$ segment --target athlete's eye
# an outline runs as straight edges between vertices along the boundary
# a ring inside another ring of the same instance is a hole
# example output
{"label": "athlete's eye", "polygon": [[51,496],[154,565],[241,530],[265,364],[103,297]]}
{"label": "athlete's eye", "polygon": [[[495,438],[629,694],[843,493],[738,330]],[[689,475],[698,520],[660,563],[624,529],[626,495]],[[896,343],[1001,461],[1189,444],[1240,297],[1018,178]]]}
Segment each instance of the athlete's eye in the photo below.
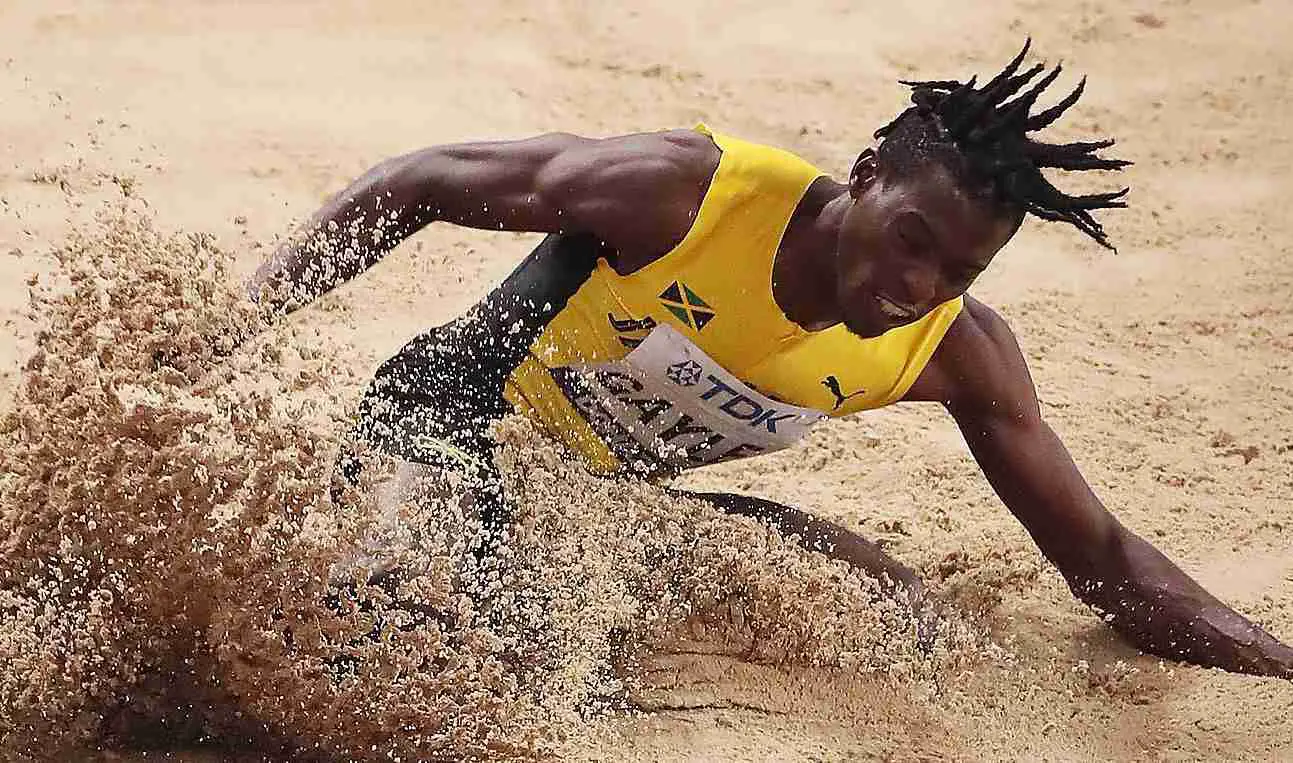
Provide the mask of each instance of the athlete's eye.
{"label": "athlete's eye", "polygon": [[926,251],[932,247],[933,239],[930,229],[923,219],[919,215],[912,213],[906,213],[899,216],[894,225],[897,235],[903,246],[909,252],[918,253]]}

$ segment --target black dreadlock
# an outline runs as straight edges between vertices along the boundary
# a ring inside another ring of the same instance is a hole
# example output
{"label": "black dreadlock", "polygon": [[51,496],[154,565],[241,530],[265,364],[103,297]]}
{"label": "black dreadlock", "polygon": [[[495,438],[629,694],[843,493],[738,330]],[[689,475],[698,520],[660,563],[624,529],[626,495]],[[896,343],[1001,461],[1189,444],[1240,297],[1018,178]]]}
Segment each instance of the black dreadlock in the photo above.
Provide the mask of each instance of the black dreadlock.
{"label": "black dreadlock", "polygon": [[933,81],[901,81],[912,89],[912,106],[874,134],[881,141],[878,156],[888,167],[928,157],[939,157],[968,187],[990,189],[998,201],[1015,210],[1030,213],[1045,220],[1069,222],[1106,248],[1113,249],[1102,226],[1092,217],[1091,210],[1126,207],[1127,187],[1117,192],[1072,196],[1062,193],[1043,176],[1041,168],[1068,170],[1119,170],[1132,162],[1100,157],[1095,152],[1115,145],[1113,139],[1055,145],[1036,142],[1027,135],[1050,125],[1080,98],[1086,83],[1085,76],[1071,93],[1053,106],[1033,115],[1028,112],[1041,94],[1060,74],[1063,66],[1058,65],[1020,95],[1006,103],[1047,67],[1040,63],[1020,73],[1019,68],[1031,45],[1031,37],[1017,56],[985,86],[976,90],[977,75],[965,83],[953,80]]}

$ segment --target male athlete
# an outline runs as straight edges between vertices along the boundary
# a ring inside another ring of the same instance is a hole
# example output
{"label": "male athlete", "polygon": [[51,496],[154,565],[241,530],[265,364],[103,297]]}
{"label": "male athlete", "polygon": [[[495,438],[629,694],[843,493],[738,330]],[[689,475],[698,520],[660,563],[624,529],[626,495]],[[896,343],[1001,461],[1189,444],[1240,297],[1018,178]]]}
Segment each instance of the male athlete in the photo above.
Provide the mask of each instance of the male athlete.
{"label": "male athlete", "polygon": [[[756,455],[791,445],[821,420],[906,401],[938,401],[953,416],[992,487],[1079,596],[1136,647],[1155,655],[1238,672],[1293,678],[1293,651],[1214,598],[1147,542],[1123,526],[1102,506],[1041,414],[1024,358],[1004,320],[965,292],[1028,216],[1068,223],[1112,249],[1092,210],[1125,206],[1121,192],[1071,197],[1056,189],[1040,170],[1117,170],[1128,163],[1097,155],[1114,141],[1050,145],[1030,138],[1079,100],[1082,85],[1050,109],[1032,113],[1033,104],[1061,70],[1020,69],[1028,46],[983,88],[970,81],[910,82],[913,105],[876,133],[878,144],[861,152],[843,184],[789,153],[700,128],[598,139],[555,133],[526,140],[437,146],[382,162],[334,198],[251,280],[251,293],[289,311],[359,274],[416,231],[436,220],[475,228],[550,233],[503,283],[461,318],[415,338],[380,368],[361,405],[360,436],[410,466],[457,469],[476,480],[475,505],[492,536],[505,537],[509,511],[490,457],[489,423],[513,411],[527,415],[601,472],[661,477],[700,465]],[[846,529],[769,501],[729,494],[699,494],[725,511],[756,517],[917,596],[921,584],[910,570]]]}

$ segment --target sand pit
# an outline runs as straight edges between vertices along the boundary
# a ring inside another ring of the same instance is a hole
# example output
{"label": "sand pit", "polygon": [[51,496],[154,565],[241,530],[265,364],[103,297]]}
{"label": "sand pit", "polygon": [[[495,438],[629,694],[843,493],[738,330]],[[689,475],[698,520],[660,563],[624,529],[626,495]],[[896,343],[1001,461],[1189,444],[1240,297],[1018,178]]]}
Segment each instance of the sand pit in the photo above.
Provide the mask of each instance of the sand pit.
{"label": "sand pit", "polygon": [[[986,70],[1031,32],[1040,51],[1091,75],[1090,93],[1068,131],[1116,135],[1133,168],[1133,211],[1108,217],[1121,254],[1105,254],[1069,231],[1028,226],[973,290],[1010,320],[1030,361],[1046,414],[1111,509],[1213,591],[1287,640],[1293,637],[1293,387],[1287,382],[1293,338],[1291,227],[1283,208],[1293,150],[1287,137],[1293,22],[1280,2],[932,3],[910,10],[813,2],[793,12],[727,2],[600,11],[575,3],[313,8],[303,4],[12,3],[1,10],[0,303],[8,341],[1,344],[3,563],[0,567],[0,746],[6,759],[305,756],[355,758],[557,757],[576,760],[1101,759],[1275,760],[1293,755],[1293,686],[1161,663],[1135,654],[1079,605],[994,497],[940,409],[902,406],[824,427],[794,450],[689,475],[687,487],[746,491],[800,506],[858,529],[916,568],[955,605],[932,656],[915,650],[902,614],[873,604],[865,581],[748,523],[668,501],[647,486],[591,480],[515,422],[504,428],[500,455],[524,515],[492,609],[463,595],[454,550],[464,523],[448,507],[412,508],[401,524],[425,529],[400,552],[420,572],[392,593],[366,589],[336,607],[325,604],[330,566],[372,528],[372,513],[335,511],[326,500],[331,460],[365,376],[410,335],[467,307],[529,251],[529,237],[432,228],[359,281],[282,325],[266,326],[240,302],[235,286],[297,218],[378,158],[431,143],[560,129],[598,135],[708,121],[732,133],[785,146],[841,172],[873,129],[902,104],[895,78]],[[28,289],[49,287],[52,297],[29,316]]]}

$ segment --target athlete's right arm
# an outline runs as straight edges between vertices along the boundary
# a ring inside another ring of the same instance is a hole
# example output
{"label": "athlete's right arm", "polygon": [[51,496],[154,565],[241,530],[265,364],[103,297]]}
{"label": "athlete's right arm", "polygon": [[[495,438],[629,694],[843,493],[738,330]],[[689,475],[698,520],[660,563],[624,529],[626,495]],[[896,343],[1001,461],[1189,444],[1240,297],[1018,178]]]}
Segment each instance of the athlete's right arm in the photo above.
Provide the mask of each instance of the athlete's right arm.
{"label": "athlete's right arm", "polygon": [[705,147],[714,145],[697,132],[675,131],[593,139],[557,133],[521,140],[435,146],[381,162],[328,201],[307,224],[258,269],[247,286],[254,299],[265,296],[284,312],[299,307],[363,272],[410,235],[436,220],[479,229],[556,233],[574,231],[593,233],[615,248],[666,249],[684,234],[704,192],[696,190],[707,176]]}
{"label": "athlete's right arm", "polygon": [[976,461],[1007,508],[1019,519],[1045,556],[1062,575],[1075,595],[1134,646],[1153,655],[1236,672],[1293,679],[1293,649],[1209,593],[1159,550],[1117,520],[1094,493],[1061,440],[1043,419],[1024,356],[1005,321],[992,310],[968,297],[963,312],[938,349],[926,388],[908,399],[940,400],[954,417]]}

